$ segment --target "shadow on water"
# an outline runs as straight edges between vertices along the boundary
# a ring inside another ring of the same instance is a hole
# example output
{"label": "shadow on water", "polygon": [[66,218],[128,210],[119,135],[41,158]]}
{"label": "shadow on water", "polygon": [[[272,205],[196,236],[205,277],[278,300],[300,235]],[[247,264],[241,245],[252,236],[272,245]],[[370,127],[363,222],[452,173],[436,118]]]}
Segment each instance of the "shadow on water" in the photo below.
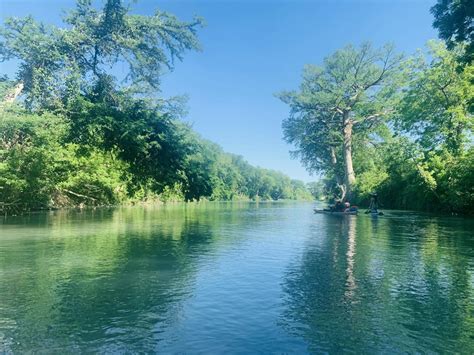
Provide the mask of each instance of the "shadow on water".
{"label": "shadow on water", "polygon": [[433,351],[438,352],[455,351],[463,353],[472,353],[474,346],[474,252],[473,220],[452,218],[439,218],[414,214],[409,216],[395,212],[383,218],[373,218],[366,216],[319,216],[318,229],[312,229],[313,236],[307,239],[301,257],[295,260],[288,268],[283,282],[284,306],[280,323],[287,331],[306,340],[310,352],[323,352],[338,353],[342,351],[366,352],[420,352]]}
{"label": "shadow on water", "polygon": [[77,212],[59,212],[35,215],[4,221],[1,232],[0,251],[0,351],[60,351],[66,349],[70,351],[155,351],[162,339],[161,334],[180,317],[180,304],[192,294],[194,277],[201,263],[213,256],[213,251],[226,241],[219,241],[219,227],[234,223],[237,215],[233,212],[239,205],[222,214],[216,206],[177,205],[164,208],[130,208]]}

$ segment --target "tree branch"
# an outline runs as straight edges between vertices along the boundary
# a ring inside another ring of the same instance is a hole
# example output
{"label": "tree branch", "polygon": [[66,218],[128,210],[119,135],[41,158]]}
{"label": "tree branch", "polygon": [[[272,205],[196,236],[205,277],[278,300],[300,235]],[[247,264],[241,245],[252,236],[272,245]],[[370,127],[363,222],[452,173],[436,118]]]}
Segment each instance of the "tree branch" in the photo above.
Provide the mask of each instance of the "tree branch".
{"label": "tree branch", "polygon": [[96,199],[92,197],[80,194],[66,189],[62,189],[62,191],[63,191],[70,194],[75,196],[78,197],[89,199],[95,201],[96,201]]}
{"label": "tree branch", "polygon": [[381,117],[394,112],[396,110],[390,109],[385,111],[369,115],[370,116],[363,117],[359,119],[354,120],[353,123],[353,124],[357,124],[368,121],[375,120]]}

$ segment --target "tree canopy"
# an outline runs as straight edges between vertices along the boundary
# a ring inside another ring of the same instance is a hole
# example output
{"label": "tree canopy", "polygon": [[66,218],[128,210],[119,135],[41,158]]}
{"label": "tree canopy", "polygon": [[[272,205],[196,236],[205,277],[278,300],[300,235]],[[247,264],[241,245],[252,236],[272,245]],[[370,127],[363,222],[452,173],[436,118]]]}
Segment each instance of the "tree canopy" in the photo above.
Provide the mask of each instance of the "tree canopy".
{"label": "tree canopy", "polygon": [[[290,106],[290,116],[282,122],[285,139],[297,148],[293,153],[309,170],[323,173],[326,194],[333,195],[336,190],[339,198],[349,198],[356,203],[367,203],[371,193],[378,190],[380,198],[387,207],[452,211],[468,213],[474,204],[474,184],[468,180],[472,178],[473,129],[474,121],[472,113],[473,91],[473,66],[466,63],[460,65],[460,58],[465,58],[466,46],[462,43],[449,49],[444,42],[430,41],[427,51],[420,51],[415,55],[404,60],[389,47],[376,51],[366,44],[357,50],[352,47],[345,47],[327,58],[323,67],[306,66],[299,91],[281,93],[280,98]],[[352,187],[348,178],[350,171],[347,162],[352,163],[353,173]],[[365,57],[369,58],[366,66],[359,68],[352,63],[364,63]],[[344,196],[345,188],[353,193]]]}
{"label": "tree canopy", "polygon": [[407,88],[404,93],[404,98],[399,107],[397,119],[401,129],[415,138],[425,149],[446,149],[453,153],[459,151],[466,142],[468,132],[472,130],[472,117],[470,113],[470,103],[474,95],[474,88],[470,83],[472,74],[469,68],[459,69],[457,60],[464,52],[462,46],[455,47],[450,52],[442,42],[431,41],[428,45],[429,49],[427,55],[418,54],[409,64],[411,73]]}
{"label": "tree canopy", "polygon": [[436,4],[431,9],[431,11],[434,16],[433,26],[438,29],[440,38],[446,41],[448,48],[453,49],[458,43],[465,42],[467,45],[466,54],[464,58],[468,61],[474,60],[474,3],[470,0],[438,0]]}
{"label": "tree canopy", "polygon": [[370,43],[364,43],[359,48],[349,45],[326,58],[322,67],[311,65],[306,66],[303,73],[303,80],[299,91],[284,92],[278,95],[282,101],[290,105],[290,115],[283,123],[285,139],[297,147],[293,154],[302,158],[303,163],[311,170],[327,173],[335,177],[337,184],[341,190],[341,197],[350,192],[356,180],[353,164],[352,148],[354,139],[366,137],[377,127],[380,122],[393,112],[393,105],[397,88],[396,84],[399,74],[401,56],[395,53],[393,46],[387,45],[379,49],[375,48]]}
{"label": "tree canopy", "polygon": [[0,61],[15,60],[19,67],[17,78],[0,77],[0,95],[5,98],[0,109],[0,210],[15,212],[26,210],[67,206],[112,204],[130,201],[154,200],[167,201],[172,200],[307,199],[312,197],[305,185],[280,173],[251,166],[240,157],[227,154],[218,146],[201,138],[186,124],[179,120],[183,107],[183,98],[163,98],[160,94],[160,77],[166,71],[172,70],[175,60],[182,60],[186,51],[200,49],[196,31],[204,24],[200,17],[188,22],[158,10],[151,16],[134,14],[129,6],[120,0],[105,0],[102,9],[95,8],[90,0],[78,0],[76,8],[66,14],[63,27],[49,26],[38,22],[31,17],[7,19],[0,31]]}
{"label": "tree canopy", "polygon": [[[80,94],[85,94],[98,89],[126,89],[132,92],[152,94],[157,93],[163,71],[172,69],[175,59],[181,60],[186,51],[200,48],[196,33],[203,23],[202,19],[196,18],[190,22],[184,22],[172,15],[165,12],[157,11],[151,16],[133,14],[122,0],[107,0],[101,10],[94,8],[91,0],[78,0],[75,9],[68,12],[64,19],[65,26],[60,28],[39,23],[30,16],[23,18],[8,18],[0,32],[0,61],[15,59],[20,61],[17,80],[23,83],[28,108],[60,108],[73,98]],[[113,70],[118,63],[128,65],[128,69],[118,78]]]}

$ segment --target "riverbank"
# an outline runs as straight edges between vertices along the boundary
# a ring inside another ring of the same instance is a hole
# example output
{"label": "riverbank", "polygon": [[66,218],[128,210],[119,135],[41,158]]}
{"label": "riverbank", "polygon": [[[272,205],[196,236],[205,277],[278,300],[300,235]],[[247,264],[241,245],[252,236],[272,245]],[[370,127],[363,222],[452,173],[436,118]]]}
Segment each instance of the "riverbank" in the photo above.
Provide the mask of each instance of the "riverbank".
{"label": "riverbank", "polygon": [[[24,211],[70,207],[115,205],[148,201],[154,202],[206,200],[284,199],[311,199],[311,194],[304,182],[292,179],[280,172],[252,166],[240,156],[226,153],[217,145],[204,139],[180,121],[165,119],[150,108],[138,113],[135,106],[125,113],[108,106],[103,109],[119,116],[133,126],[114,126],[118,131],[111,133],[109,124],[100,124],[102,117],[90,123],[89,127],[64,116],[50,113],[33,114],[18,106],[11,105],[0,109],[0,131],[2,138],[0,142],[0,213],[20,213]],[[77,136],[74,131],[93,131],[92,136]],[[134,125],[142,127],[131,136]],[[129,122],[130,117],[138,116],[134,122]],[[117,141],[117,137],[126,137],[126,140]],[[147,131],[154,126],[158,131]],[[93,109],[86,105],[83,110]],[[98,115],[96,110],[91,115]]]}
{"label": "riverbank", "polygon": [[277,200],[257,198],[251,199],[247,197],[241,197],[241,198],[230,200],[211,200],[204,198],[197,200],[188,201],[175,199],[176,200],[167,200],[153,199],[137,201],[129,201],[124,203],[113,205],[89,205],[65,206],[53,208],[35,209],[31,210],[21,209],[12,209],[7,212],[2,207],[0,202],[0,216],[8,217],[17,216],[23,216],[34,213],[61,211],[67,212],[94,210],[136,207],[154,207],[180,205],[222,204],[237,203],[274,203],[297,202],[311,202],[311,200],[305,199],[293,200],[295,199],[281,199]]}

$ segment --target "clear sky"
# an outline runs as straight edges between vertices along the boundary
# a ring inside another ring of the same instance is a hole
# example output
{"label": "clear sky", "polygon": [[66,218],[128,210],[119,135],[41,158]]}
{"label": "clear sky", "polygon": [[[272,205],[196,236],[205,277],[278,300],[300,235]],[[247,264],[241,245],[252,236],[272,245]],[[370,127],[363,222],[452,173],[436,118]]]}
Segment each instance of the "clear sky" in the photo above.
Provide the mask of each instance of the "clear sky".
{"label": "clear sky", "polygon": [[[311,1],[249,0],[230,1],[226,0],[169,0],[165,1],[149,0],[137,0],[131,6],[137,13],[150,14],[157,8],[173,13],[183,20],[191,20],[194,15],[203,16],[208,25],[198,33],[204,51],[185,55],[183,63],[177,63],[175,71],[163,77],[163,96],[171,96],[185,94],[189,95],[189,114],[186,118],[202,136],[219,144],[227,151],[241,155],[252,164],[281,171],[292,177],[307,181],[314,180],[297,161],[290,159],[289,152],[291,147],[282,140],[281,122],[288,115],[288,108],[273,96],[276,92],[298,88],[302,68],[305,63],[320,64],[323,58],[348,43],[358,44],[367,40],[379,45],[392,41],[399,51],[409,54],[424,46],[427,40],[437,36],[432,27],[432,17],[429,11],[435,0],[315,0]],[[32,15],[45,22],[59,23],[62,11],[74,6],[75,0],[0,0],[0,17]],[[14,74],[13,64],[0,64],[2,73]]]}

